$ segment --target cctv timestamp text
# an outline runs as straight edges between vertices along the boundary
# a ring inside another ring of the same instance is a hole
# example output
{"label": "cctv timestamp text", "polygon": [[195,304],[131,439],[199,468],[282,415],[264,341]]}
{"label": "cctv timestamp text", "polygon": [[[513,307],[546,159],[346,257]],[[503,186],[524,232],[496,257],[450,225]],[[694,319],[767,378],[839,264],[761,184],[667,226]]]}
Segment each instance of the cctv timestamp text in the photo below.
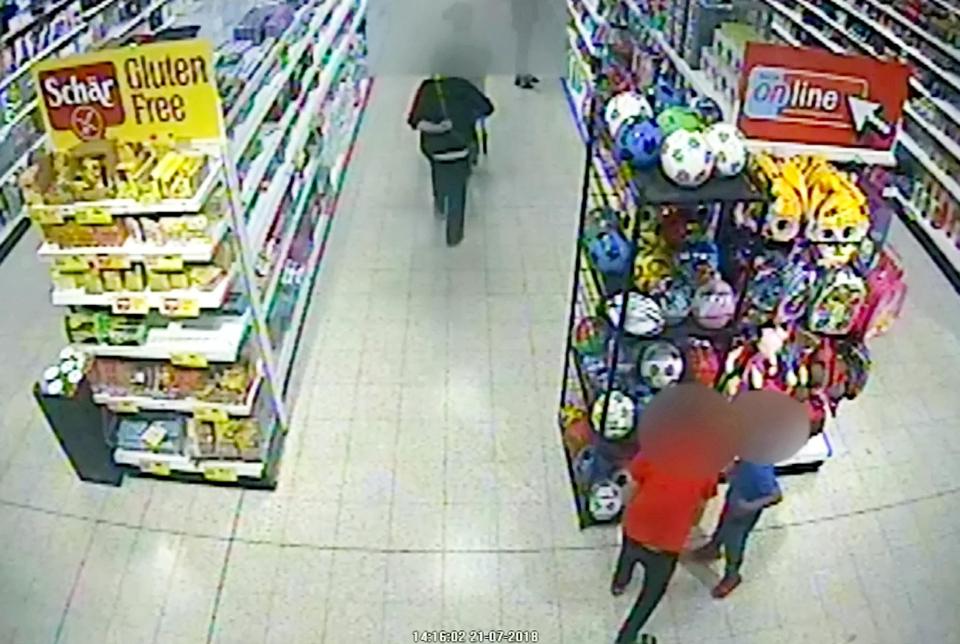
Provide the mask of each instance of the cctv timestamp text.
{"label": "cctv timestamp text", "polygon": [[412,643],[419,644],[493,644],[501,643],[508,644],[531,644],[539,642],[539,632],[535,630],[515,630],[493,629],[464,630],[452,629],[450,630],[413,630],[412,635]]}

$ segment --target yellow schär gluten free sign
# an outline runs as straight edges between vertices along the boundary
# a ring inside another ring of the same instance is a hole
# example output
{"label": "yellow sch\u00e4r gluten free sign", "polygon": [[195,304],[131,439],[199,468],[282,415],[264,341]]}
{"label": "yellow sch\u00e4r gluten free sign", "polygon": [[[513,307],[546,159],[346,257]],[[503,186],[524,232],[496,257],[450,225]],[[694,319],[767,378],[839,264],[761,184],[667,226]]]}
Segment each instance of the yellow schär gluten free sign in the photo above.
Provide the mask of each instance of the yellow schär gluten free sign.
{"label": "yellow sch\u00e4r gluten free sign", "polygon": [[43,61],[34,66],[33,71],[47,131],[56,149],[68,149],[84,141],[111,139],[131,142],[168,139],[211,140],[223,138],[223,131],[219,99],[214,80],[213,53],[211,44],[205,40],[187,40],[124,48]]}

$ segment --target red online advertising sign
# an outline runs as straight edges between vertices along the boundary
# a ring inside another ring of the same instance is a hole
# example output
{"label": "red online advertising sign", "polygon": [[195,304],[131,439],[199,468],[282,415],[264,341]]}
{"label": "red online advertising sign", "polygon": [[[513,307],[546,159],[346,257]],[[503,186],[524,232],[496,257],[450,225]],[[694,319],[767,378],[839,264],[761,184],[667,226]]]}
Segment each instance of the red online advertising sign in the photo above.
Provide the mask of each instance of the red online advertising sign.
{"label": "red online advertising sign", "polygon": [[868,151],[888,151],[892,149],[908,91],[909,68],[902,63],[880,61],[869,57],[838,55],[815,48],[799,48],[761,43],[748,43],[740,83],[740,110],[737,124],[748,140],[856,148]]}

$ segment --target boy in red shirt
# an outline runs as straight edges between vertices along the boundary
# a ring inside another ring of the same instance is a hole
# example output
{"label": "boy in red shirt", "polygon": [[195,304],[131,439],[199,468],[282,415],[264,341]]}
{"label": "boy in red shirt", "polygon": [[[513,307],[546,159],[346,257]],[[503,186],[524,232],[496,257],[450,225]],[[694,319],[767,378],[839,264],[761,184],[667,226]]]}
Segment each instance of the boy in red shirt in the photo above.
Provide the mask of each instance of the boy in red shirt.
{"label": "boy in red shirt", "polygon": [[699,477],[691,473],[680,473],[639,453],[628,466],[632,481],[625,491],[626,507],[623,519],[623,542],[610,591],[616,596],[622,594],[631,580],[634,566],[640,562],[644,568],[643,586],[636,602],[618,633],[616,644],[635,644],[642,628],[664,595],[692,526],[699,520],[706,502],[717,494],[717,476]]}

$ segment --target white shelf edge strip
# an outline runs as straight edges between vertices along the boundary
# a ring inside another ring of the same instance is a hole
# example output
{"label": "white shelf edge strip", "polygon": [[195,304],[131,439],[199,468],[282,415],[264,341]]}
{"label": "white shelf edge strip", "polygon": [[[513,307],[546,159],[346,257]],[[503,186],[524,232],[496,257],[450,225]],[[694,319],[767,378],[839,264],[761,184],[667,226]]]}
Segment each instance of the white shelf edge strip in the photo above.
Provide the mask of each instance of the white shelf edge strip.
{"label": "white shelf edge strip", "polygon": [[[226,363],[235,362],[250,322],[249,312],[239,316],[226,316],[219,318],[220,324],[214,328],[200,329],[185,327],[178,323],[171,323],[166,327],[151,329],[144,344],[140,345],[109,345],[78,343],[72,345],[77,349],[96,356],[153,360],[169,360],[173,355],[186,353],[201,355],[209,361]],[[205,323],[209,323],[210,318],[204,318]]]}
{"label": "white shelf edge strip", "polygon": [[922,214],[913,203],[898,190],[892,197],[897,201],[902,204],[910,221],[916,224],[921,228],[928,238],[938,249],[956,270],[960,271],[960,250],[947,235],[945,230],[935,228],[927,218],[922,216]]}
{"label": "white shelf edge strip", "polygon": [[215,468],[233,470],[239,477],[259,479],[263,477],[265,466],[264,461],[247,461],[227,459],[218,459],[194,458],[179,454],[165,454],[119,448],[115,448],[114,453],[114,460],[118,463],[140,468],[156,464],[168,466],[171,470],[188,473],[202,474],[207,469]]}
{"label": "white shelf edge strip", "polygon": [[954,60],[954,64],[960,64],[960,50],[935,36],[919,26],[895,9],[887,6],[875,0],[866,0],[874,7],[894,19],[910,31],[926,40],[928,44],[938,49],[945,55],[949,56]]}
{"label": "white shelf edge strip", "polygon": [[[332,213],[324,213],[318,222],[314,236],[314,244],[304,272],[304,279],[306,283],[302,284],[298,293],[291,320],[291,326],[286,333],[282,343],[278,362],[279,382],[285,382],[292,367],[292,359],[298,340],[298,331],[302,324],[307,302],[310,298],[314,284],[314,275],[318,267],[325,241],[326,229],[332,220]],[[331,171],[331,185],[335,190],[339,190],[339,177],[343,170],[337,167],[346,164],[356,139],[358,126],[369,95],[369,80],[360,91],[364,93],[364,100],[359,108],[352,116],[353,121],[347,131],[347,140],[345,149]]]}
{"label": "white shelf edge strip", "polygon": [[911,137],[902,134],[898,139],[899,143],[930,172],[939,183],[952,195],[954,199],[960,202],[960,183],[955,179],[951,177],[942,169],[933,160]]}
{"label": "white shelf edge strip", "polygon": [[872,28],[877,33],[883,36],[910,56],[924,65],[928,70],[933,72],[956,90],[960,92],[960,78],[939,66],[922,52],[907,44],[904,40],[887,28],[855,8],[843,0],[830,0],[833,4],[846,13],[855,17]]}
{"label": "white shelf edge strip", "polygon": [[291,220],[284,231],[280,246],[278,250],[276,264],[271,268],[270,278],[264,291],[263,302],[265,302],[268,309],[277,291],[283,269],[302,217],[308,206],[307,196],[311,191],[309,187],[315,180],[320,168],[320,159],[313,159],[304,175],[303,192],[295,203],[295,209]]}

